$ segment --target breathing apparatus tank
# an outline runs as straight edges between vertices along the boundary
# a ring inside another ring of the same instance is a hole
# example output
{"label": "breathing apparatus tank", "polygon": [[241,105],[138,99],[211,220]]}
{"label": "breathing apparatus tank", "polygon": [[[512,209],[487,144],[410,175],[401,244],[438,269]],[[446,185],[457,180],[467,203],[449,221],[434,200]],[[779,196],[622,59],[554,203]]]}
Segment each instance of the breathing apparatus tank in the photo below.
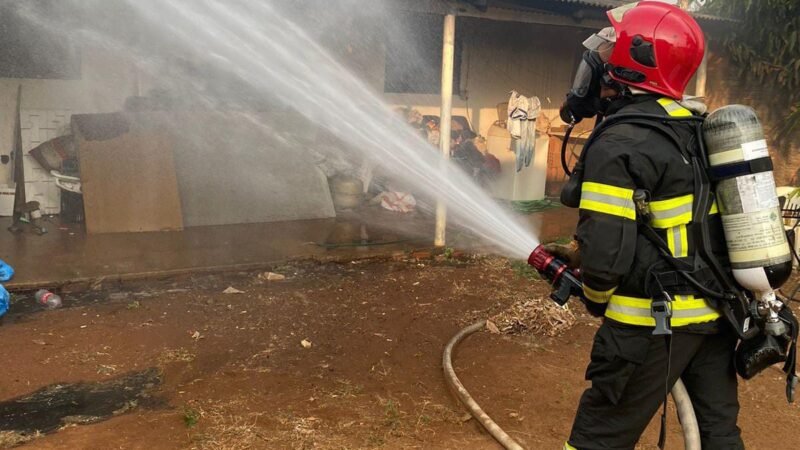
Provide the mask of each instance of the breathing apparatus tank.
{"label": "breathing apparatus tank", "polygon": [[764,320],[764,333],[774,335],[779,335],[786,332],[785,325],[779,320],[778,313],[783,305],[776,297],[775,291],[790,277],[792,269],[792,255],[784,229],[773,173],[773,169],[762,127],[755,113],[751,108],[741,105],[729,105],[716,110],[707,117],[703,126],[703,135],[708,154],[710,175],[715,182],[717,203],[721,217],[733,275],[740,286],[754,294],[756,301],[752,303],[753,315]]}

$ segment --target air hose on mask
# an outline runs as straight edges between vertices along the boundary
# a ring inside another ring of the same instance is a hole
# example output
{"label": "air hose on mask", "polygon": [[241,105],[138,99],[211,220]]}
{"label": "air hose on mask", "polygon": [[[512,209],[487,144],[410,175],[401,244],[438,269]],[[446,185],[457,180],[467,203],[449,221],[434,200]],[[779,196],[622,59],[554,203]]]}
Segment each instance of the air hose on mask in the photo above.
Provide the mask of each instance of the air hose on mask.
{"label": "air hose on mask", "polygon": [[[468,336],[486,327],[486,321],[482,320],[464,328],[454,335],[445,347],[442,359],[444,374],[446,382],[469,412],[492,437],[507,450],[523,450],[522,446],[518,443],[484,412],[480,406],[469,393],[457,377],[452,362],[452,356],[456,346]],[[699,428],[689,395],[681,380],[678,380],[671,391],[677,409],[679,420],[683,428],[685,450],[701,450]]]}

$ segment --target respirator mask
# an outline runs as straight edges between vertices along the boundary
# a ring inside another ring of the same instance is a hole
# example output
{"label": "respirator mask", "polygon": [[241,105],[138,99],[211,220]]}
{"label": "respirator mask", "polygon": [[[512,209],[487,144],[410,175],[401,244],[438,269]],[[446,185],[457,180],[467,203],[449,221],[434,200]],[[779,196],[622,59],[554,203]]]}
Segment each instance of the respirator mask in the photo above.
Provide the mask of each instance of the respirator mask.
{"label": "respirator mask", "polygon": [[584,40],[583,45],[586,49],[576,73],[572,87],[569,92],[565,101],[560,110],[561,119],[567,123],[577,123],[586,118],[590,118],[603,113],[608,105],[608,101],[600,98],[600,91],[603,84],[609,85],[615,82],[609,78],[606,63],[613,50],[616,37],[613,27],[608,27]]}

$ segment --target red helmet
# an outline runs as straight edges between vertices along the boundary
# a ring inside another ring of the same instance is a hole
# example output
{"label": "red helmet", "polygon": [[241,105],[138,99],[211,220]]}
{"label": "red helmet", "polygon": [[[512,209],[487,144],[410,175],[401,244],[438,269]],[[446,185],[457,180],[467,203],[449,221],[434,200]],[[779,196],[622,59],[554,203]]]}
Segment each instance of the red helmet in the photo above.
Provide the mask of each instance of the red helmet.
{"label": "red helmet", "polygon": [[686,86],[701,63],[705,53],[705,41],[703,33],[696,21],[686,12],[675,6],[658,1],[642,1],[637,4],[628,5],[609,11],[608,16],[616,32],[616,42],[609,61],[612,67],[609,75],[619,82],[648,91],[658,93],[674,99],[681,99]]}

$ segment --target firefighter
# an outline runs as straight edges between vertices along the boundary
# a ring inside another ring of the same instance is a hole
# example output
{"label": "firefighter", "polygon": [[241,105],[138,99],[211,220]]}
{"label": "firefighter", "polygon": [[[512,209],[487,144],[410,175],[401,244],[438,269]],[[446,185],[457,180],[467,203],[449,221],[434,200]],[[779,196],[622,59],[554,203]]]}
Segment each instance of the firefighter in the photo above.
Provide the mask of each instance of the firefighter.
{"label": "firefighter", "polygon": [[[629,123],[606,127],[586,150],[580,193],[580,209],[576,237],[588,311],[605,318],[594,339],[586,377],[592,384],[582,395],[566,449],[633,449],[679,377],[683,380],[693,402],[704,449],[744,449],[737,423],[739,409],[734,358],[737,337],[723,320],[715,304],[679,281],[665,286],[660,280],[669,269],[655,244],[641,233],[633,193],[644,193],[650,212],[649,224],[668,245],[670,253],[679,260],[690,260],[698,244],[692,239],[694,192],[692,168],[683,153],[697,139],[689,123],[669,123],[678,140],[670,139],[653,128]],[[618,114],[641,113],[673,117],[687,117],[704,113],[702,104],[683,101],[684,90],[703,59],[705,45],[702,31],[690,15],[678,8],[662,2],[644,1],[608,11],[612,25],[583,42],[587,48],[561,115],[567,123],[599,115],[609,119]],[[657,318],[653,306],[656,297],[670,300],[672,335],[668,338],[653,334]],[[715,203],[709,210],[714,254],[725,255],[724,235]],[[548,246],[548,250],[568,259],[578,258],[573,247]],[[686,148],[676,148],[679,140]]]}

